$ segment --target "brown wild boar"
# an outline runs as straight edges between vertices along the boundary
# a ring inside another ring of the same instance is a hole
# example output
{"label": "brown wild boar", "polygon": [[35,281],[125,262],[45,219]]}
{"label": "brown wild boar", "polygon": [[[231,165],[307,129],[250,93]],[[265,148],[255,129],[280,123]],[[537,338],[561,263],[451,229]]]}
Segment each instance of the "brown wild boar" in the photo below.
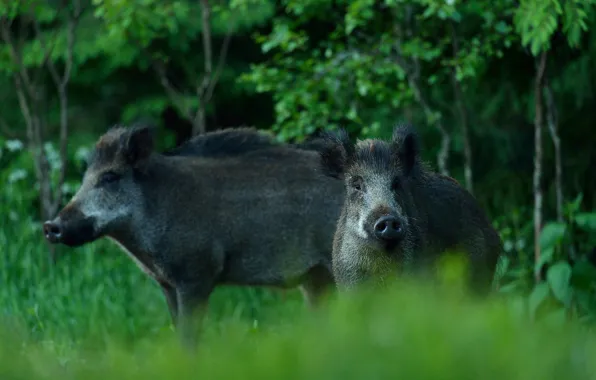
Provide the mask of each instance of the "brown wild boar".
{"label": "brown wild boar", "polygon": [[160,285],[165,295],[173,321],[187,343],[194,343],[209,296],[217,284],[286,287],[300,286],[308,303],[314,306],[333,282],[330,262],[333,236],[343,201],[343,186],[337,181],[321,174],[318,165],[319,156],[315,149],[276,143],[274,139],[255,130],[246,128],[230,129],[201,135],[166,153],[154,152],[152,130],[145,125],[131,128],[113,127],[98,140],[77,193],[52,221],[46,221],[43,229],[45,236],[50,242],[76,247],[106,236],[118,243],[146,273]]}
{"label": "brown wild boar", "polygon": [[394,129],[392,141],[387,142],[376,139],[369,139],[352,144],[345,130],[327,134],[326,139],[330,142],[321,151],[321,164],[328,176],[343,180],[345,187],[345,200],[334,239],[332,258],[334,277],[339,288],[347,289],[369,280],[373,283],[382,283],[385,279],[395,277],[399,271],[413,271],[431,269],[439,256],[448,251],[464,253],[468,257],[473,293],[486,294],[490,289],[501,248],[500,237],[477,203],[474,197],[450,177],[433,172],[421,161],[418,138],[413,128],[407,124]]}

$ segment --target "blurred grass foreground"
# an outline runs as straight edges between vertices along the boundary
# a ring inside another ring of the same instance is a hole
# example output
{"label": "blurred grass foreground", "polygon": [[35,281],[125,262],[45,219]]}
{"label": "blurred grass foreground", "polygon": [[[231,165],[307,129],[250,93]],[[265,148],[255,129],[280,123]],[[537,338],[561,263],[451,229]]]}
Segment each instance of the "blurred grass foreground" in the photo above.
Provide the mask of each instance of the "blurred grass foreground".
{"label": "blurred grass foreground", "polygon": [[205,336],[197,353],[185,352],[172,334],[126,347],[117,343],[108,344],[105,350],[75,349],[59,359],[54,350],[40,344],[27,344],[5,330],[0,342],[0,379],[218,379],[261,378],[282,379],[371,379],[375,378],[416,379],[587,379],[596,377],[596,339],[586,327],[571,323],[554,325],[543,322],[531,323],[507,303],[496,299],[479,302],[462,296],[461,292],[454,292],[404,281],[386,291],[361,291],[344,298],[333,297],[327,306],[314,312],[300,313],[300,317],[280,328],[259,331],[248,329],[242,323],[230,321],[220,334]]}

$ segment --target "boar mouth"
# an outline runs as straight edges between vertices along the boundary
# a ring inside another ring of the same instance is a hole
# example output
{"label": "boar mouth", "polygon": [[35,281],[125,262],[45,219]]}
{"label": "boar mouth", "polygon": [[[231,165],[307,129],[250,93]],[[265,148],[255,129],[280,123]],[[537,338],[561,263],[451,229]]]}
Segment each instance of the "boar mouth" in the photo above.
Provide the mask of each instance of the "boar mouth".
{"label": "boar mouth", "polygon": [[393,255],[399,255],[400,253],[399,246],[401,242],[402,241],[389,240],[387,241],[380,241],[379,243],[384,251]]}
{"label": "boar mouth", "polygon": [[45,237],[51,244],[63,244],[70,247],[78,247],[91,242],[95,240],[99,237],[95,229],[95,224],[93,218],[85,218],[74,221],[64,221],[57,218],[57,220],[45,222],[43,228]]}

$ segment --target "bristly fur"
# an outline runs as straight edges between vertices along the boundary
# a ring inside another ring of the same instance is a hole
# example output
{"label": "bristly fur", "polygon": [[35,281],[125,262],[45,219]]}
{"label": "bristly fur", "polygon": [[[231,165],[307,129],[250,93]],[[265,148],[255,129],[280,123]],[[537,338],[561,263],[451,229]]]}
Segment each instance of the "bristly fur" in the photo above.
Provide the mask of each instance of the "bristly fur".
{"label": "bristly fur", "polygon": [[167,156],[185,156],[216,157],[236,156],[241,155],[257,150],[275,147],[279,145],[274,138],[251,127],[242,127],[238,128],[231,128],[210,132],[194,137],[177,147],[162,153]]}
{"label": "bristly fur", "polygon": [[[327,141],[319,137],[309,139],[301,143],[284,145],[276,141],[274,137],[251,127],[241,127],[237,128],[228,128],[193,137],[177,147],[167,150],[161,154],[168,156],[187,156],[217,158],[244,155],[252,152],[274,148],[286,147],[303,150],[320,151],[327,145]],[[153,140],[154,126],[138,123],[129,127],[117,125],[111,127],[101,136],[86,163],[111,161],[118,154],[131,136],[143,129],[149,129],[151,139],[149,148],[153,150]]]}
{"label": "bristly fur", "polygon": [[311,136],[306,139],[302,142],[298,143],[289,144],[291,147],[302,150],[306,150],[311,151],[320,152],[326,148],[329,144],[329,142],[319,134],[319,135],[315,136]]}
{"label": "bristly fur", "polygon": [[335,132],[329,131],[321,132],[321,139],[326,142],[320,151],[320,154],[322,168],[326,175],[336,178],[342,178],[346,166],[350,163],[354,156],[354,147],[346,130],[342,128]]}
{"label": "bristly fur", "polygon": [[346,130],[342,129],[335,133],[326,131],[323,138],[327,141],[327,145],[321,151],[321,163],[326,174],[335,178],[340,178],[351,164],[356,162],[383,171],[388,166],[398,165],[409,174],[420,168],[419,145],[419,140],[415,129],[410,124],[399,124],[394,127],[391,141],[387,142],[379,139],[366,139],[355,144],[351,143]]}
{"label": "bristly fur", "polygon": [[419,137],[416,129],[411,124],[407,123],[399,123],[394,126],[391,141],[399,145],[407,136],[412,136],[418,145],[419,143]]}
{"label": "bristly fur", "polygon": [[397,158],[395,152],[394,146],[391,144],[381,140],[371,139],[367,139],[358,142],[355,146],[355,152],[353,162],[358,164],[360,166],[365,166],[370,168],[373,170],[384,171],[389,167],[397,164]]}
{"label": "bristly fur", "polygon": [[401,162],[402,168],[406,169],[405,175],[409,175],[415,173],[421,166],[420,150],[421,150],[419,137],[415,128],[411,124],[403,123],[395,126],[392,135],[392,144],[397,154],[399,161]]}
{"label": "bristly fur", "polygon": [[368,139],[361,141],[356,144],[356,152],[354,157],[354,161],[360,164],[380,171],[384,171],[389,167],[393,167],[401,169],[405,175],[415,174],[421,167],[420,162],[420,155],[418,137],[415,129],[410,124],[399,124],[394,127],[391,140],[389,142],[378,139]]}
{"label": "bristly fur", "polygon": [[115,125],[109,128],[99,139],[87,160],[87,166],[94,164],[99,164],[106,162],[113,161],[116,155],[122,153],[125,148],[128,144],[131,137],[144,130],[149,133],[146,140],[147,146],[142,148],[148,150],[153,150],[153,140],[154,126],[147,124],[136,123],[128,127],[120,125]]}

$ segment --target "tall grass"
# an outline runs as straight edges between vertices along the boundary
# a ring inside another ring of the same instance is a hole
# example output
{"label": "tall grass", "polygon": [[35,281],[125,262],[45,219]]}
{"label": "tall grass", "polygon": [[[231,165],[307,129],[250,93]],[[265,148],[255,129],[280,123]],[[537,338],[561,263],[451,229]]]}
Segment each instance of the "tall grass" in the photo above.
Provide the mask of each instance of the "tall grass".
{"label": "tall grass", "polygon": [[[376,291],[331,298],[329,306],[312,313],[305,308],[298,291],[290,292],[285,301],[277,292],[259,289],[219,288],[212,298],[200,349],[194,354],[182,350],[171,328],[165,302],[159,288],[135,267],[132,262],[106,240],[78,249],[61,249],[57,266],[47,266],[47,247],[36,224],[6,223],[0,231],[2,251],[0,266],[0,306],[4,323],[0,329],[0,379],[60,379],[269,378],[310,378],[505,379],[596,378],[596,365],[592,359],[596,352],[596,336],[584,326],[569,324],[557,327],[533,325],[515,315],[505,303],[494,301],[470,301],[459,292],[439,291],[414,283],[402,282],[387,292]],[[456,276],[443,277],[452,282]]]}
{"label": "tall grass", "polygon": [[[74,250],[59,246],[56,265],[48,265],[49,248],[44,241],[38,223],[11,222],[5,218],[0,233],[0,315],[5,322],[19,325],[29,341],[51,341],[55,344],[68,345],[77,343],[82,338],[94,340],[94,344],[107,344],[114,335],[131,343],[140,339],[149,339],[172,330],[170,318],[162,292],[156,284],[138,269],[132,261],[110,242],[102,240]],[[288,291],[284,297],[280,292],[257,288],[221,288],[217,289],[211,298],[206,323],[208,333],[217,331],[226,320],[239,320],[251,328],[260,328],[263,324],[274,323],[305,308],[298,290]]]}
{"label": "tall grass", "polygon": [[444,379],[590,379],[596,376],[596,364],[592,359],[596,353],[596,338],[591,332],[572,324],[556,327],[530,323],[514,316],[504,304],[497,301],[478,303],[449,292],[441,292],[413,283],[404,282],[386,292],[365,292],[331,300],[329,306],[312,313],[307,313],[282,328],[251,332],[240,319],[228,321],[226,328],[218,334],[205,337],[198,351],[193,353],[183,350],[172,334],[127,346],[116,340],[100,350],[80,349],[61,356],[39,343],[20,349],[18,338],[5,336],[0,344],[0,377],[31,379],[167,379],[205,378],[210,379],[262,378],[281,379],[346,379],[359,378]]}

